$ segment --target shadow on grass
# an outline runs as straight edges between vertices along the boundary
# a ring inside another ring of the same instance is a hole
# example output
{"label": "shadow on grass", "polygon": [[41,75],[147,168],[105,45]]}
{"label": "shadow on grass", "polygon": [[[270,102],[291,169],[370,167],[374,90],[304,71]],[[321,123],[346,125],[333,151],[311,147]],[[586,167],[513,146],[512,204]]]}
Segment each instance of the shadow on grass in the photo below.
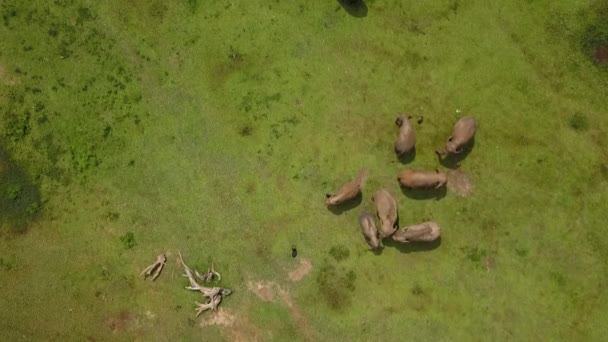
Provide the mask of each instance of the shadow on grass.
{"label": "shadow on grass", "polygon": [[390,238],[384,240],[383,243],[385,247],[396,248],[402,253],[406,253],[419,252],[429,251],[433,250],[437,248],[441,245],[441,237],[440,237],[434,241],[430,242],[417,242],[401,243],[394,240]]}
{"label": "shadow on grass", "polygon": [[28,228],[32,222],[38,218],[42,204],[41,196],[39,188],[31,179],[24,169],[15,163],[7,151],[0,144],[0,236],[4,233],[4,227],[8,227],[8,233],[21,234],[26,233]]}
{"label": "shadow on grass", "polygon": [[412,151],[409,153],[401,155],[397,155],[397,157],[400,163],[404,164],[408,164],[412,162],[415,159],[416,155],[416,147],[414,147]]}
{"label": "shadow on grass", "polygon": [[445,185],[438,189],[430,188],[432,189],[412,189],[401,187],[400,188],[403,194],[407,197],[411,199],[417,200],[421,200],[432,199],[439,200],[443,198],[447,195],[447,187]]}
{"label": "shadow on grass", "polygon": [[363,197],[362,192],[358,192],[360,193],[354,198],[346,202],[333,206],[327,206],[328,210],[334,214],[336,215],[340,215],[345,212],[353,209],[360,205],[362,203],[362,199]]}
{"label": "shadow on grass", "polygon": [[338,0],[338,1],[348,14],[354,17],[362,18],[367,16],[368,8],[363,0]]}
{"label": "shadow on grass", "polygon": [[372,253],[377,256],[381,255],[383,251],[384,247],[384,246],[373,249],[371,249],[371,248],[367,250],[367,252]]}
{"label": "shadow on grass", "polygon": [[474,147],[475,143],[475,137],[473,137],[470,142],[463,147],[464,151],[462,153],[458,154],[449,155],[443,158],[439,157],[439,161],[441,165],[447,168],[453,169],[457,169],[460,165],[461,161],[463,161],[472,151]]}

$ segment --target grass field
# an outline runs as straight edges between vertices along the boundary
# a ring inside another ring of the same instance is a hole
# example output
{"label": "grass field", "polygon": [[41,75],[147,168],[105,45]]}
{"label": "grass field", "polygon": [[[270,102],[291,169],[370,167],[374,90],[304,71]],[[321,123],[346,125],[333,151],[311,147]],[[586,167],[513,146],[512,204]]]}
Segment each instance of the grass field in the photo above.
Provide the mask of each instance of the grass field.
{"label": "grass field", "polygon": [[[335,1],[160,1],[0,0],[0,341],[78,341],[303,340],[326,341],[386,340],[457,341],[600,341],[608,335],[608,238],[605,227],[608,199],[608,68],[601,55],[608,52],[608,4],[605,0],[425,1],[369,0],[353,8]],[[465,113],[476,116],[479,126],[473,150],[460,164],[475,186],[471,194],[462,197],[451,189],[442,198],[410,198],[400,191],[395,176],[405,168],[450,170],[439,163],[433,150],[443,145],[455,121]],[[362,210],[372,210],[371,193],[382,186],[396,193],[401,227],[431,219],[442,225],[442,242],[430,249],[389,244],[379,254],[371,253],[360,232],[357,217]],[[221,310],[195,317],[194,302],[203,297],[183,288],[188,284],[176,259],[179,250],[190,265],[204,270],[213,262],[223,277],[220,284],[235,291],[220,305]],[[418,141],[416,158],[405,166],[394,156],[395,117],[401,111],[425,116],[423,124],[414,124]],[[360,204],[338,214],[326,209],[323,196],[349,180],[364,166],[370,171]],[[169,262],[156,282],[142,280],[138,273],[165,251]],[[308,263],[313,267],[295,282],[288,274]],[[292,243],[298,247],[298,258],[291,258]]]}

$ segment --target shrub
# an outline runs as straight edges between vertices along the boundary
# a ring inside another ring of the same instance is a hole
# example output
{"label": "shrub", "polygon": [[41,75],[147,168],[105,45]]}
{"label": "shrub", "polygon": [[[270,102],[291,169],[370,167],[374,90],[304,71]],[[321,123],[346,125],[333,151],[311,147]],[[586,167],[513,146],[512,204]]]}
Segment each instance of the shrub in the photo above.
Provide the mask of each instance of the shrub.
{"label": "shrub", "polygon": [[336,245],[338,246],[334,246],[330,249],[329,254],[337,261],[341,261],[346,259],[349,257],[350,253],[348,248],[342,245]]}
{"label": "shrub", "polygon": [[120,239],[125,249],[130,249],[137,245],[134,235],[132,232],[128,232],[126,233],[120,237]]}
{"label": "shrub", "polygon": [[574,129],[574,130],[581,131],[587,130],[589,126],[587,118],[585,115],[579,112],[576,112],[570,117],[569,122],[570,127]]}
{"label": "shrub", "polygon": [[320,269],[320,271],[317,277],[317,283],[319,287],[319,291],[329,307],[335,310],[340,310],[350,305],[352,296],[351,292],[355,290],[356,273],[353,270],[347,271],[342,267],[339,268],[326,261]]}

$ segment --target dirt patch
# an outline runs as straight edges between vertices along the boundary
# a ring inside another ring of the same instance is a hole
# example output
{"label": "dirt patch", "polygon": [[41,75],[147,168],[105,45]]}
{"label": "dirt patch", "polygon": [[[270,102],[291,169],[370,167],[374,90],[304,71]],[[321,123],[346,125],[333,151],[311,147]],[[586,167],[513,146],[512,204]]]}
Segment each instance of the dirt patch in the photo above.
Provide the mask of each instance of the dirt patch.
{"label": "dirt patch", "polygon": [[312,264],[310,260],[305,258],[302,258],[299,266],[288,274],[289,278],[292,282],[298,282],[308,275],[309,275],[312,270]]}
{"label": "dirt patch", "polygon": [[595,59],[598,64],[608,64],[608,45],[604,45],[595,48],[594,55]]}
{"label": "dirt patch", "polygon": [[299,330],[303,335],[308,342],[313,340],[310,328],[306,319],[297,305],[296,305],[291,297],[290,293],[282,288],[277,286],[278,293],[281,300],[288,308],[291,316]]}
{"label": "dirt patch", "polygon": [[234,325],[236,320],[236,316],[229,311],[222,308],[219,308],[218,310],[211,312],[213,313],[203,320],[202,319],[200,324],[202,327],[211,326],[216,326],[229,327]]}
{"label": "dirt patch", "polygon": [[222,334],[226,335],[228,340],[237,342],[254,341],[259,341],[266,340],[269,334],[267,332],[264,337],[263,332],[249,321],[227,309],[219,308],[218,310],[214,311],[204,319],[200,321],[200,326],[203,328],[211,326],[217,326],[222,328]]}
{"label": "dirt patch", "polygon": [[485,267],[487,272],[489,272],[495,269],[496,265],[496,261],[494,257],[495,256],[490,255],[485,257]]}
{"label": "dirt patch", "polygon": [[17,79],[11,76],[5,67],[1,64],[0,65],[0,83],[10,86],[12,86],[16,84],[17,83]]}
{"label": "dirt patch", "polygon": [[[264,301],[273,301],[276,294],[281,302],[283,304],[289,309],[290,316],[296,325],[302,336],[304,336],[306,340],[314,340],[306,319],[297,305],[293,300],[288,290],[285,289],[275,282],[269,281],[257,281],[259,282],[249,281],[248,284],[248,289]],[[306,261],[305,263],[309,264],[309,273],[312,266],[311,261]]]}
{"label": "dirt patch", "polygon": [[469,174],[459,169],[455,170],[448,171],[448,180],[447,184],[450,191],[453,192],[462,197],[467,197],[473,192],[474,188],[473,180]]}
{"label": "dirt patch", "polygon": [[248,289],[252,292],[256,294],[259,298],[266,302],[273,301],[275,294],[274,287],[278,288],[277,284],[273,282],[254,282],[256,283],[250,281],[248,284]]}
{"label": "dirt patch", "polygon": [[105,326],[109,328],[113,333],[121,332],[127,330],[137,319],[137,315],[133,313],[125,311],[123,311],[118,314],[107,318],[104,322]]}

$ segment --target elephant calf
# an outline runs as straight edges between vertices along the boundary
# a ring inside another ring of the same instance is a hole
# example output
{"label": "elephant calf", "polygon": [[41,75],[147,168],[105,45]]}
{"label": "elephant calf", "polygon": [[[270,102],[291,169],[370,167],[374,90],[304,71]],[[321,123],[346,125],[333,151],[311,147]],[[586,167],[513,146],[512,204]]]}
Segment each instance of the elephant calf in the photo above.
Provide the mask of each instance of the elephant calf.
{"label": "elephant calf", "polygon": [[431,221],[405,227],[399,230],[392,235],[392,239],[396,241],[404,243],[413,242],[431,242],[439,238],[440,234],[440,226],[436,222]]}
{"label": "elephant calf", "polygon": [[332,194],[326,194],[326,205],[337,205],[345,202],[354,198],[359,194],[368,174],[368,169],[361,169],[356,179],[343,185],[336,193]]}
{"label": "elephant calf", "polygon": [[399,128],[399,133],[395,142],[394,147],[395,153],[399,156],[412,152],[415,146],[415,134],[412,126],[409,121],[412,117],[408,115],[401,115],[396,119],[395,123]]}
{"label": "elephant calf", "polygon": [[457,121],[453,129],[452,135],[448,139],[446,143],[444,148],[440,150],[436,150],[436,152],[440,158],[443,156],[451,154],[459,154],[463,152],[465,147],[473,138],[476,132],[477,128],[477,124],[475,119],[471,116],[464,116]]}
{"label": "elephant calf", "polygon": [[377,249],[382,246],[381,239],[380,241],[379,235],[374,218],[369,212],[362,212],[359,216],[359,221],[363,235],[366,241],[371,248],[372,249]]}
{"label": "elephant calf", "polygon": [[412,189],[428,188],[432,188],[439,189],[447,183],[447,175],[439,170],[431,171],[405,170],[399,174],[398,179],[401,186]]}
{"label": "elephant calf", "polygon": [[373,198],[376,207],[377,215],[381,222],[380,238],[383,239],[392,235],[396,231],[397,227],[398,212],[397,211],[397,203],[393,196],[385,189],[380,189],[374,193]]}

